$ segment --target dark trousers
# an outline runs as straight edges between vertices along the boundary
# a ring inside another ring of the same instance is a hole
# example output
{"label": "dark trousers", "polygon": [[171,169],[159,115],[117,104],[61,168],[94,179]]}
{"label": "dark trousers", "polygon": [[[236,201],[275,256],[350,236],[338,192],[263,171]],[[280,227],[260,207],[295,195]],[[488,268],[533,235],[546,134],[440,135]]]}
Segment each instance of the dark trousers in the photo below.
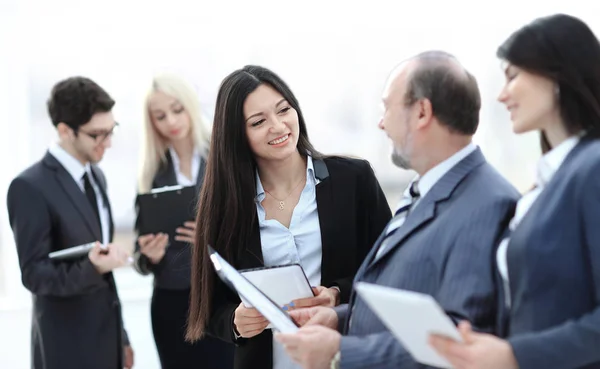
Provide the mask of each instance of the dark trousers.
{"label": "dark trousers", "polygon": [[227,343],[215,338],[207,336],[201,340],[191,344],[185,341],[185,333],[189,303],[190,290],[173,290],[154,288],[151,305],[151,318],[154,337],[162,369],[233,369],[234,345]]}

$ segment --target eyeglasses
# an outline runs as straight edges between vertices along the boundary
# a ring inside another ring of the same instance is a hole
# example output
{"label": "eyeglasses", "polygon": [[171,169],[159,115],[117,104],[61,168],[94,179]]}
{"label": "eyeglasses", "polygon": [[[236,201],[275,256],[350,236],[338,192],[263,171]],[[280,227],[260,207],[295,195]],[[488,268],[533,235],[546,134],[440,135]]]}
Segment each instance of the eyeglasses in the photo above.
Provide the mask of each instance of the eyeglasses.
{"label": "eyeglasses", "polygon": [[77,130],[76,133],[78,132],[82,133],[91,138],[97,143],[102,143],[107,139],[112,136],[119,125],[119,123],[115,122],[115,124],[110,131],[99,133],[89,133],[82,130]]}

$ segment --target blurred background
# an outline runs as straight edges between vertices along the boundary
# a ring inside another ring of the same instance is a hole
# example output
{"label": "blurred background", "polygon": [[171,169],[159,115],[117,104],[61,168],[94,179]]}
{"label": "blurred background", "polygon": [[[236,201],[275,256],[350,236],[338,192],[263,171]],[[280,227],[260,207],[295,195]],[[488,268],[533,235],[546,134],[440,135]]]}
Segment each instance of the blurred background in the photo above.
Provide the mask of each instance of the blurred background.
{"label": "blurred background", "polygon": [[[455,54],[478,79],[483,103],[480,127],[475,138],[488,160],[520,190],[531,187],[533,179],[533,168],[539,155],[537,135],[516,136],[512,133],[508,114],[496,99],[504,81],[500,62],[495,56],[496,47],[516,29],[537,17],[562,12],[581,17],[598,33],[600,29],[600,3],[595,1],[543,1],[509,0],[489,2],[481,1],[348,1],[190,0],[148,1],[112,0],[0,0],[0,112],[2,116],[0,142],[0,322],[0,369],[22,369],[29,368],[30,296],[21,283],[17,257],[6,210],[6,192],[11,179],[42,156],[57,136],[47,116],[45,103],[53,83],[70,76],[82,75],[92,78],[108,91],[117,102],[114,112],[120,128],[101,166],[107,175],[118,240],[123,247],[132,247],[137,163],[144,95],[155,72],[169,71],[181,74],[195,85],[206,116],[212,117],[216,93],[221,80],[233,70],[250,63],[263,65],[275,71],[290,85],[300,102],[313,144],[322,152],[360,156],[370,161],[392,207],[413,174],[394,167],[390,161],[390,145],[387,138],[376,126],[381,113],[380,94],[389,71],[403,59],[428,49],[441,49]],[[159,367],[150,327],[149,306],[153,278],[139,276],[129,267],[115,272],[123,306],[126,326],[135,351],[137,368],[152,369]]]}

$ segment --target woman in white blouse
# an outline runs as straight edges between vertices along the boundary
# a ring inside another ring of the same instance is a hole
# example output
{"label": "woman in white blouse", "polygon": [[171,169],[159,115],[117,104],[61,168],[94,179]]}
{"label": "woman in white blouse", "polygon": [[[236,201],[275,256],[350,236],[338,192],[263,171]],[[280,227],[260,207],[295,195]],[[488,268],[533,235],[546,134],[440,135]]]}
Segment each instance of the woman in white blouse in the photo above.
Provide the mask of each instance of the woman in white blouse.
{"label": "woman in white blouse", "polygon": [[[194,244],[195,224],[192,219],[177,229],[177,234],[171,241],[168,234],[140,234],[136,242],[135,267],[141,274],[154,274],[154,288],[151,306],[152,327],[162,369],[209,368],[228,368],[232,367],[233,347],[214,338],[207,338],[194,344],[185,341],[185,329],[189,305],[190,285],[190,244]],[[155,77],[146,99],[144,110],[143,140],[138,183],[138,193],[148,193],[154,188],[177,185],[186,186],[196,186],[198,193],[203,181],[209,137],[206,125],[203,119],[197,95],[191,85],[176,75],[163,74]],[[136,226],[144,215],[138,208]],[[196,205],[195,200],[190,209]]]}
{"label": "woman in white blouse", "polygon": [[520,200],[506,240],[501,243],[496,257],[501,282],[499,289],[501,302],[499,332],[505,339],[473,332],[467,322],[461,323],[462,343],[439,337],[432,337],[432,345],[457,368],[514,369],[554,368],[558,369],[583,368],[600,368],[600,141],[600,43],[587,25],[577,18],[560,14],[538,19],[514,33],[498,50],[498,56],[506,61],[506,84],[499,98],[510,111],[515,133],[540,131],[544,155],[539,162],[536,175],[536,187]]}

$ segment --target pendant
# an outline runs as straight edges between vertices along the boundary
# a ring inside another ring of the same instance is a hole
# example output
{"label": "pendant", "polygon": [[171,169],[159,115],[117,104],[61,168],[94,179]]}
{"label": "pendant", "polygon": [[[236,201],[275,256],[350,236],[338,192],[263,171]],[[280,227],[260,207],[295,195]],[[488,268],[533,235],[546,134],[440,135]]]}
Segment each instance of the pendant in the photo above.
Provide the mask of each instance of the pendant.
{"label": "pendant", "polygon": [[279,204],[279,208],[280,210],[284,210],[284,205],[285,205],[284,201],[280,201]]}

